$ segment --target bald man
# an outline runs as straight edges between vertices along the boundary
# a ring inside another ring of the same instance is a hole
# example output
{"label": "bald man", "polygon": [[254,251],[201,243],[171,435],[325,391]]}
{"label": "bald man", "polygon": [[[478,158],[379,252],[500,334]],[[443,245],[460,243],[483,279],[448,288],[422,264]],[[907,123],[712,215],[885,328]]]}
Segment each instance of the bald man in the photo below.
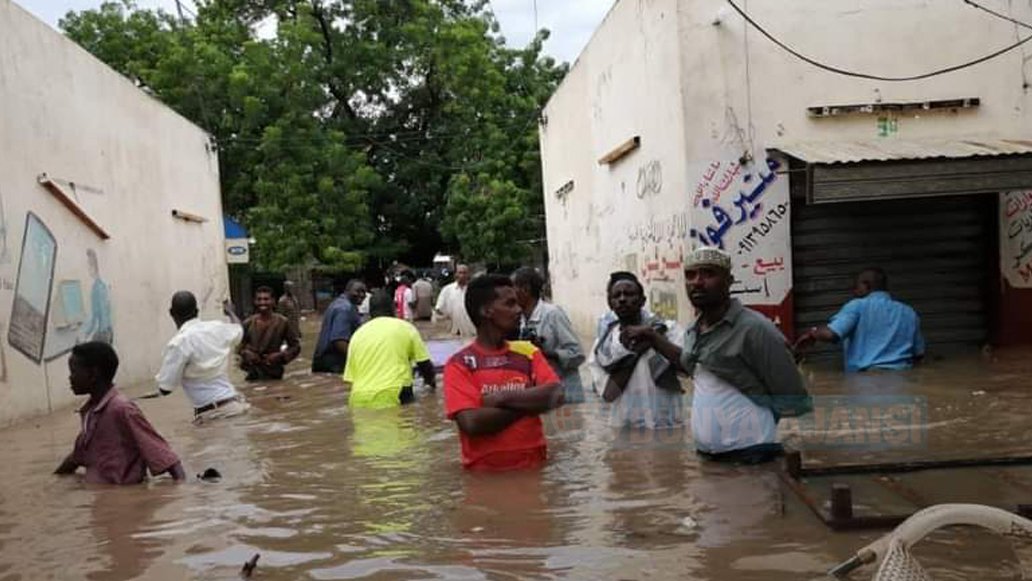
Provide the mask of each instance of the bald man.
{"label": "bald man", "polygon": [[881,268],[871,267],[859,272],[853,290],[854,299],[846,303],[827,325],[817,326],[802,334],[795,344],[797,352],[819,341],[843,345],[845,371],[852,372],[875,370],[905,370],[920,362],[925,354],[925,343],[920,327],[920,319],[916,311],[910,306],[893,298],[888,292],[888,277]]}
{"label": "bald man", "polygon": [[319,336],[313,357],[312,372],[342,374],[345,368],[349,343],[353,334],[362,323],[358,308],[366,298],[367,292],[366,285],[361,281],[356,279],[348,282],[344,292],[334,300],[324,313]]}
{"label": "bald man", "polygon": [[179,291],[173,295],[169,312],[178,330],[166,346],[161,367],[155,378],[161,395],[169,395],[177,387],[181,386],[194,407],[194,424],[201,424],[212,420],[244,414],[250,407],[229,381],[227,369],[229,360],[243,335],[243,328],[229,300],[224,303],[223,309],[230,321],[201,321],[198,317],[198,308],[195,296],[188,291]]}

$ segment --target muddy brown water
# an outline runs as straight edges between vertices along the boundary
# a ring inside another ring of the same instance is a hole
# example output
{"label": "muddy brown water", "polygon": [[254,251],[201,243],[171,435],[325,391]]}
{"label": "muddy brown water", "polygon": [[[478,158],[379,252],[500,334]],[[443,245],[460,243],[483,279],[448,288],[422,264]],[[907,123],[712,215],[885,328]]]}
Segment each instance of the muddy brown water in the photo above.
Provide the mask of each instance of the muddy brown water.
{"label": "muddy brown water", "polygon": [[[242,386],[254,409],[246,416],[194,428],[186,399],[180,392],[162,400],[141,400],[139,405],[182,457],[189,475],[214,466],[224,475],[220,482],[175,484],[163,478],[135,487],[100,487],[50,475],[78,433],[78,417],[69,409],[1,431],[0,460],[6,471],[0,483],[0,579],[237,579],[243,562],[260,552],[254,579],[766,579],[816,579],[880,533],[832,533],[783,485],[770,467],[731,467],[699,462],[686,435],[619,434],[607,426],[604,406],[591,402],[546,417],[551,459],[540,473],[471,475],[461,469],[455,427],[443,417],[441,393],[423,393],[414,406],[384,411],[349,410],[340,380],[306,373],[307,358],[292,365],[286,381]],[[816,394],[853,398],[824,406],[820,422],[782,425],[783,438],[805,450],[808,464],[1031,454],[1028,381],[1032,374],[1029,351],[1010,351],[990,357],[979,354],[935,362],[915,372],[846,377],[833,370],[806,366]],[[933,534],[915,553],[937,579],[1017,579],[1017,565],[1004,541],[961,528]],[[924,471],[905,477],[902,484],[929,502],[977,501],[1004,506],[1032,502],[1032,468]],[[872,477],[849,477],[860,513],[914,508]],[[923,427],[899,430],[903,417],[917,417]],[[822,499],[830,480],[809,483]],[[124,389],[133,396],[152,389],[142,384]],[[308,328],[305,340],[310,350],[315,330]],[[870,569],[854,578],[870,578]]]}

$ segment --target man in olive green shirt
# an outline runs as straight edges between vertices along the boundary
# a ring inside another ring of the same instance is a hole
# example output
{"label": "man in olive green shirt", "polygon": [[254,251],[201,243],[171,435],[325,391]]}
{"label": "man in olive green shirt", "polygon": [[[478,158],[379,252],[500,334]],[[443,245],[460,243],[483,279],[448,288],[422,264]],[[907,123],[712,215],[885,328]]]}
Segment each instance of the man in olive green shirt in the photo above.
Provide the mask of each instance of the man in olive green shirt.
{"label": "man in olive green shirt", "polygon": [[770,320],[730,297],[730,287],[733,281],[730,255],[716,248],[700,248],[689,254],[684,267],[686,290],[690,300],[698,311],[697,321],[686,333],[682,350],[648,327],[625,330],[624,339],[632,350],[653,347],[671,361],[676,363],[693,378],[692,433],[698,453],[708,459],[752,464],[771,460],[783,451],[776,438],[776,425],[781,417],[802,415],[812,410],[812,401],[783,336]]}

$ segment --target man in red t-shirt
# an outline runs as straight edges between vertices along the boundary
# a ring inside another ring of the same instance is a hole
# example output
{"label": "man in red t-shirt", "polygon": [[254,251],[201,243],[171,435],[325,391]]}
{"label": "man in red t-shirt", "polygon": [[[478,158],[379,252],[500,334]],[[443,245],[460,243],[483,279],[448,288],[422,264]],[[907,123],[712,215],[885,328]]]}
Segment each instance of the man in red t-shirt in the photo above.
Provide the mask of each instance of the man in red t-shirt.
{"label": "man in red t-shirt", "polygon": [[508,342],[505,338],[517,330],[521,312],[511,280],[500,275],[484,275],[470,282],[466,291],[465,306],[478,332],[475,341],[451,357],[444,369],[444,388],[446,414],[459,426],[463,466],[468,469],[498,471],[539,467],[547,457],[544,433],[540,414],[562,405],[562,390],[557,376],[541,352],[529,342]]}

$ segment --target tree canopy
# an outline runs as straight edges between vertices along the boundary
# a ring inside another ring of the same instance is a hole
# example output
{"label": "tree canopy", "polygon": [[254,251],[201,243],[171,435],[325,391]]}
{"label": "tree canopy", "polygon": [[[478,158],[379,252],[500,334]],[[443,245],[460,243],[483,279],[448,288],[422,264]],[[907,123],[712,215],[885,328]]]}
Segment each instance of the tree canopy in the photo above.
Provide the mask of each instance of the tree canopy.
{"label": "tree canopy", "polygon": [[543,239],[543,203],[537,131],[540,111],[568,68],[541,54],[547,31],[541,31],[525,49],[508,48],[486,0],[199,0],[196,13],[180,16],[136,7],[130,0],[103,3],[98,9],[69,13],[59,24],[71,39],[211,134],[219,153],[225,211],[244,222],[258,241],[253,253],[259,266],[273,270],[311,264],[330,270],[356,270],[366,264],[396,260],[426,265],[437,250],[458,251],[465,259],[508,264],[525,259],[534,242]]}

